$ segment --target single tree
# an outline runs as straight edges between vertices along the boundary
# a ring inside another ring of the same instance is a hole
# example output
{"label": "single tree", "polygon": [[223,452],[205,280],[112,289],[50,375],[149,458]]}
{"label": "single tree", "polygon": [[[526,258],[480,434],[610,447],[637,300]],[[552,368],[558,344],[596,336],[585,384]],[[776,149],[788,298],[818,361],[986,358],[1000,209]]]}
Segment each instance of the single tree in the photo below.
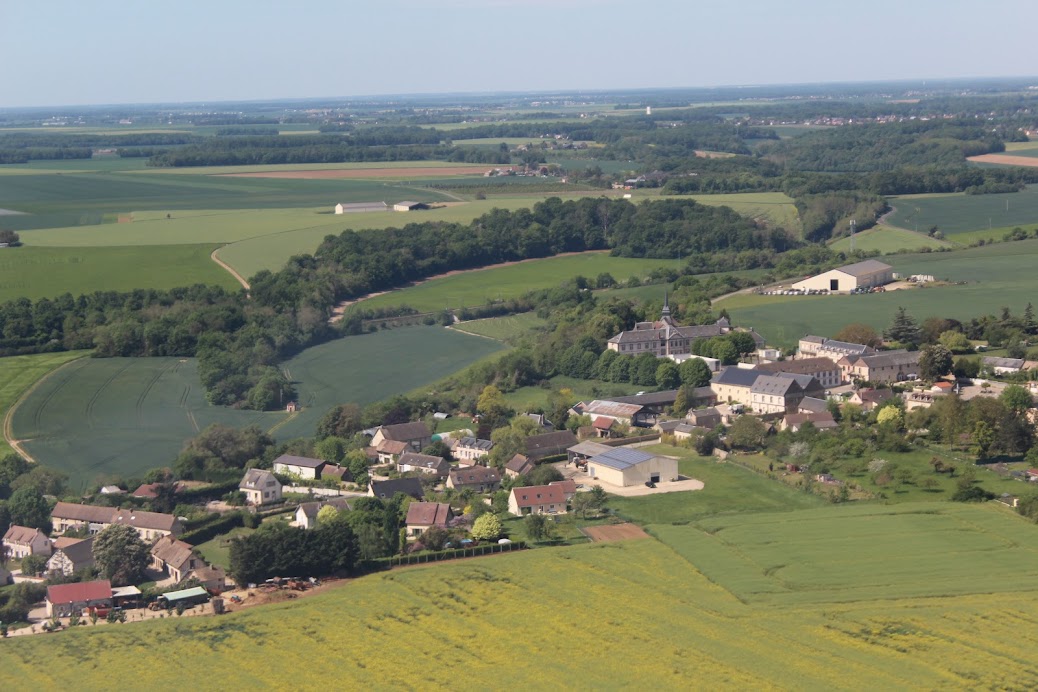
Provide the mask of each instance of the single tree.
{"label": "single tree", "polygon": [[1033,405],[1033,398],[1029,391],[1020,385],[1008,385],[1003,391],[999,398],[1007,409],[1018,415],[1022,414]]}
{"label": "single tree", "polygon": [[486,513],[478,518],[474,523],[470,533],[474,539],[479,540],[492,541],[498,539],[502,531],[502,525],[500,520],[495,513]]}
{"label": "single tree", "polygon": [[834,340],[875,347],[881,344],[882,340],[880,336],[873,327],[862,323],[853,323],[845,326],[833,336]]}
{"label": "single tree", "polygon": [[28,486],[17,489],[11,496],[7,502],[7,506],[10,513],[10,520],[12,524],[34,528],[49,532],[51,526],[50,515],[50,507],[42,495],[35,487]]}
{"label": "single tree", "polygon": [[884,333],[885,338],[891,341],[897,342],[905,346],[909,346],[918,344],[920,339],[920,329],[915,319],[908,315],[904,307],[899,307],[897,312],[891,325]]}
{"label": "single tree", "polygon": [[129,525],[116,524],[106,528],[95,536],[93,546],[93,554],[95,562],[102,575],[117,585],[134,584],[144,580],[145,571],[150,561],[150,551],[135,529]]}
{"label": "single tree", "polygon": [[759,418],[749,415],[742,415],[734,421],[729,431],[729,440],[734,447],[745,449],[758,449],[763,446],[766,435],[766,428],[764,424]]}
{"label": "single tree", "polygon": [[19,244],[20,239],[18,233],[14,231],[6,229],[0,229],[0,244],[5,244],[13,246]]}
{"label": "single tree", "polygon": [[655,375],[655,382],[658,387],[662,389],[676,389],[681,383],[681,379],[679,369],[677,364],[668,360],[658,365]]}
{"label": "single tree", "polygon": [[888,405],[881,409],[878,413],[876,421],[880,425],[886,425],[896,429],[901,429],[904,424],[904,415],[901,409],[896,406]]}
{"label": "single tree", "polygon": [[942,332],[939,338],[939,342],[949,350],[954,353],[962,353],[971,352],[973,349],[967,337],[960,332],[952,330]]}
{"label": "single tree", "polygon": [[529,538],[534,541],[540,541],[549,538],[551,533],[551,527],[545,515],[541,514],[530,514],[525,517],[523,522],[526,533]]}
{"label": "single tree", "polygon": [[950,372],[953,366],[953,359],[951,351],[945,346],[941,344],[934,344],[922,347],[919,357],[919,374],[922,379],[932,381]]}
{"label": "single tree", "polygon": [[699,358],[689,358],[680,365],[679,370],[682,383],[687,386],[694,388],[703,387],[709,385],[712,377],[711,371],[706,362]]}

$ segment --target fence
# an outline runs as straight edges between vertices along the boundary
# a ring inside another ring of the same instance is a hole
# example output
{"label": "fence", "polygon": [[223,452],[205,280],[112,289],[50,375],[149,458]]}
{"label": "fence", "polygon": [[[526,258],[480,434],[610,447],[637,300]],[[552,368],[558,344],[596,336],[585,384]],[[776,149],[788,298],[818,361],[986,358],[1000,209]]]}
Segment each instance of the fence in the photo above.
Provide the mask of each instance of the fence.
{"label": "fence", "polygon": [[516,541],[503,544],[487,544],[464,548],[453,549],[434,552],[424,552],[411,555],[394,556],[369,560],[358,565],[358,569],[363,572],[371,572],[387,570],[395,567],[419,564],[509,552],[528,549],[528,544],[524,541]]}

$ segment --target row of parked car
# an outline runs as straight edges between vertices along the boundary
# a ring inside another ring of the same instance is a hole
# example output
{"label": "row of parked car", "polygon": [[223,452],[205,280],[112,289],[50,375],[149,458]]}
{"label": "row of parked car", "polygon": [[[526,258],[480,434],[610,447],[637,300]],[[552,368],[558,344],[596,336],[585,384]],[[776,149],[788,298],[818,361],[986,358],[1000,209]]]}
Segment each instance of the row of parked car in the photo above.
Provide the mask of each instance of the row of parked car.
{"label": "row of parked car", "polygon": [[758,292],[762,295],[828,295],[831,291],[820,289],[810,289],[806,290],[802,289],[782,289],[778,290],[768,290]]}

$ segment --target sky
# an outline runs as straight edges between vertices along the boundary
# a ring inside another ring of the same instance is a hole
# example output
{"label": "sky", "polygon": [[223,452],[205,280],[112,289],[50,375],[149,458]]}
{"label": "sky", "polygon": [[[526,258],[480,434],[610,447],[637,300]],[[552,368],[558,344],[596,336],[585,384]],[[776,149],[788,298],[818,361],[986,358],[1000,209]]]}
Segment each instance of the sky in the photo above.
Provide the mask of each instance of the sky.
{"label": "sky", "polygon": [[0,107],[337,97],[385,94],[618,89],[1012,76],[1038,74],[1031,47],[1034,4],[1029,0],[873,0],[857,3],[834,0],[329,0],[180,0],[172,3],[141,0],[57,0],[34,2],[0,0]]}

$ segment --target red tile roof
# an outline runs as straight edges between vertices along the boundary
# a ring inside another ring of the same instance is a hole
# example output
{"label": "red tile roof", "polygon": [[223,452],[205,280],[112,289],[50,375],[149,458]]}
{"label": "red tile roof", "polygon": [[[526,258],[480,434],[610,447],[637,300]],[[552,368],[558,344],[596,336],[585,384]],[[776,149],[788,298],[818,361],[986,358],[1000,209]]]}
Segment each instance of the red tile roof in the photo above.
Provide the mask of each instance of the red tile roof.
{"label": "red tile roof", "polygon": [[515,488],[511,491],[516,499],[516,503],[519,508],[531,507],[548,504],[559,504],[565,507],[565,491],[562,486],[554,485],[546,486],[531,486]]}
{"label": "red tile roof", "polygon": [[608,430],[612,428],[616,420],[602,416],[596,417],[593,422],[593,426],[597,429],[604,430]]}
{"label": "red tile roof", "polygon": [[82,602],[108,599],[112,597],[111,583],[107,580],[98,580],[89,582],[75,583],[50,586],[47,590],[47,600],[52,604]]}
{"label": "red tile roof", "polygon": [[449,504],[430,502],[413,502],[409,505],[405,524],[409,526],[438,526],[445,527],[452,515]]}

